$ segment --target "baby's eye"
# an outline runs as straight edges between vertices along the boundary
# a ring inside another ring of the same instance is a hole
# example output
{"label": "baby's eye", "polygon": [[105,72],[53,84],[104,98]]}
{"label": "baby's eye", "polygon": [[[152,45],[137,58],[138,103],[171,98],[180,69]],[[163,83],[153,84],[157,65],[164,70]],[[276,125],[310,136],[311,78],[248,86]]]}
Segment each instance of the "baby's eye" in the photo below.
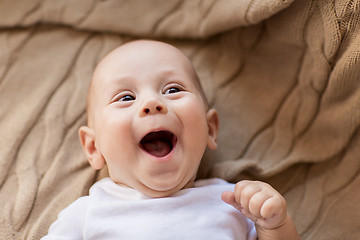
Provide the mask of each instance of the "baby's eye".
{"label": "baby's eye", "polygon": [[122,96],[121,99],[120,97],[118,101],[131,101],[135,100],[135,97],[134,97],[130,95],[124,95],[126,96]]}
{"label": "baby's eye", "polygon": [[112,100],[112,102],[124,102],[133,101],[135,100],[135,96],[132,93],[126,92],[122,93],[120,93],[115,96]]}
{"label": "baby's eye", "polygon": [[182,89],[178,87],[171,87],[167,89],[164,93],[165,94],[171,94],[176,93],[182,91]]}

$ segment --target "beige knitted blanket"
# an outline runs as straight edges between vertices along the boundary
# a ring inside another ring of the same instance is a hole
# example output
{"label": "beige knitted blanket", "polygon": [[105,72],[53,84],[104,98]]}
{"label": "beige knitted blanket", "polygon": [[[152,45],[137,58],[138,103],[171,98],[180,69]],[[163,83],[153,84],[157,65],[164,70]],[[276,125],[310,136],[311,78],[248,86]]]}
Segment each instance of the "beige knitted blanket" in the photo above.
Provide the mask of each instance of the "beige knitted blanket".
{"label": "beige knitted blanket", "polygon": [[284,194],[288,202],[288,208],[303,239],[323,240],[336,239],[360,239],[360,37],[360,0],[145,0],[15,0],[0,0],[0,239],[38,239],[46,233],[50,224],[56,219],[58,212],[78,197],[87,194],[89,187],[98,179],[106,175],[106,170],[98,173],[90,168],[80,146],[77,134],[78,127],[86,123],[85,108],[85,96],[94,66],[107,52],[126,41],[138,38],[156,38],[173,44],[183,50],[192,60],[198,72],[210,103],[219,110],[221,126],[218,150],[206,152],[199,174],[200,178],[221,177],[232,182],[245,178],[266,180]]}

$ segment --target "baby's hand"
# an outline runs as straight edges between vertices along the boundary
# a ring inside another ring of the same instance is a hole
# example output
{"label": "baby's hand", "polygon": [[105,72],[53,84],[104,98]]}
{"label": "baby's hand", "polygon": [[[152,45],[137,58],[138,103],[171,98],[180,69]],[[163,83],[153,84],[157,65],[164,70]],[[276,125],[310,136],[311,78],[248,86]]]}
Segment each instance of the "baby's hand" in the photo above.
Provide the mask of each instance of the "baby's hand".
{"label": "baby's hand", "polygon": [[287,215],[286,202],[282,195],[268,184],[263,182],[255,181],[249,181],[245,180],[237,183],[234,192],[227,191],[222,194],[223,201],[231,205],[240,211],[245,216],[255,222],[258,227],[269,230],[274,229],[282,225],[286,221]]}

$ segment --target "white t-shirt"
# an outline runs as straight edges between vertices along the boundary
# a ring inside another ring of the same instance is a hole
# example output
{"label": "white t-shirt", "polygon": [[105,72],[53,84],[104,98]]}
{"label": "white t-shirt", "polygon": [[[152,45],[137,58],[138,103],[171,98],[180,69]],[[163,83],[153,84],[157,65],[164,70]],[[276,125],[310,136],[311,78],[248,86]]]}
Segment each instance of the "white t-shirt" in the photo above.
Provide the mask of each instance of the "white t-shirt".
{"label": "white t-shirt", "polygon": [[89,196],[79,198],[60,213],[57,220],[51,226],[48,234],[42,240],[57,239],[140,239],[173,240],[177,239],[206,240],[216,239],[221,240],[231,239],[256,240],[256,231],[253,222],[244,217],[240,212],[221,200],[221,193],[228,190],[233,191],[234,185],[220,179],[212,179],[195,181],[195,187],[184,189],[169,197],[159,198],[150,198],[133,189],[117,185],[107,177],[91,186]]}

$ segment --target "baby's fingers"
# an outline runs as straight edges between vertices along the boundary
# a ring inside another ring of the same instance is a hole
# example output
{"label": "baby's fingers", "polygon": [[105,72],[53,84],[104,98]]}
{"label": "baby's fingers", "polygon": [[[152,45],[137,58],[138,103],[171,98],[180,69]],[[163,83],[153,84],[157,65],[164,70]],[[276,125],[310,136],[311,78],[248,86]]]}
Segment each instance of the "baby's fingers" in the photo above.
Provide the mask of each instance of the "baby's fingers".
{"label": "baby's fingers", "polygon": [[234,192],[228,191],[226,191],[222,193],[221,197],[224,202],[228,204],[233,206],[235,208],[240,211],[242,210],[242,206],[238,203],[237,203],[235,199]]}
{"label": "baby's fingers", "polygon": [[259,185],[255,184],[254,184],[250,181],[249,181],[243,180],[245,181],[238,182],[235,186],[235,188],[234,193],[236,202],[238,202],[247,212],[251,212],[250,209],[250,202],[253,196],[258,193],[261,193],[262,189]]}
{"label": "baby's fingers", "polygon": [[280,196],[276,195],[269,198],[265,201],[264,202],[261,208],[260,215],[265,219],[269,219],[275,216],[276,215],[280,215],[280,216],[285,214],[286,204],[286,203],[285,199]]}
{"label": "baby's fingers", "polygon": [[263,215],[264,213],[263,208],[266,202],[270,200],[272,196],[268,193],[265,191],[259,191],[251,196],[249,200],[248,199],[249,203],[248,205],[249,210],[248,210],[255,218],[260,219],[267,218],[268,214],[268,211],[265,211],[266,215],[266,216]]}
{"label": "baby's fingers", "polygon": [[236,201],[235,197],[234,192],[228,191],[226,191],[222,193],[221,197],[224,202],[228,204],[233,206],[234,208],[238,210],[246,217],[250,219],[255,222],[256,220],[248,211],[244,209],[240,203]]}
{"label": "baby's fingers", "polygon": [[223,201],[231,205],[235,208],[239,210],[242,214],[253,221],[258,225],[264,228],[269,228],[267,229],[275,228],[281,224],[286,217],[287,212],[286,209],[286,202],[284,198],[273,188],[268,184],[263,182],[255,181],[245,181],[238,182],[235,186],[234,192],[223,192],[222,197]]}

